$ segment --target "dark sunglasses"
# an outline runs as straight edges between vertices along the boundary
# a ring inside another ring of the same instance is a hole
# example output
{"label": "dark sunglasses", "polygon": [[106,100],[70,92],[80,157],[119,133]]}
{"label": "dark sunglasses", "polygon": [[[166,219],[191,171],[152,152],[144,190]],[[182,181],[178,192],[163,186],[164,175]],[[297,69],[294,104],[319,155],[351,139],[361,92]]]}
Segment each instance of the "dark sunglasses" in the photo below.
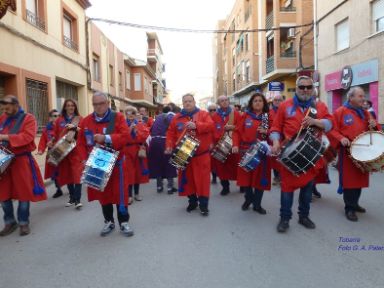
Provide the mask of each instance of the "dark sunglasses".
{"label": "dark sunglasses", "polygon": [[215,112],[217,110],[215,109],[209,109],[209,112]]}
{"label": "dark sunglasses", "polygon": [[299,85],[298,88],[301,90],[307,89],[308,90],[312,90],[313,89],[313,85],[306,85],[308,86],[303,85]]}

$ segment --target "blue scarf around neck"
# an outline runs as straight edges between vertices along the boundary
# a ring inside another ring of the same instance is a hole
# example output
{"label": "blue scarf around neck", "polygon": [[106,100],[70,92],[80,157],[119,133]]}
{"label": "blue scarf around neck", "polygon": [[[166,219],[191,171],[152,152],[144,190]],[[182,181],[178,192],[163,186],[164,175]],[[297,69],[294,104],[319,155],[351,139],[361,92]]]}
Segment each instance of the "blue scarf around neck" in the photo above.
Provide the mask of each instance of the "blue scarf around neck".
{"label": "blue scarf around neck", "polygon": [[347,101],[343,103],[343,106],[356,112],[359,117],[360,118],[364,120],[365,118],[364,109],[362,108],[357,108],[352,106],[349,102],[350,101]]}
{"label": "blue scarf around neck", "polygon": [[5,128],[11,125],[12,121],[17,119],[19,116],[19,115],[24,113],[24,111],[20,106],[18,111],[15,115],[11,116],[8,116],[4,122],[0,127],[0,132]]}
{"label": "blue scarf around neck", "polygon": [[257,115],[249,110],[247,108],[246,113],[254,120],[262,120],[262,118],[263,112],[258,115]]}
{"label": "blue scarf around neck", "polygon": [[93,112],[93,116],[96,122],[99,123],[106,123],[110,121],[111,119],[111,110],[109,107],[106,113],[105,113],[103,117],[98,117],[95,112]]}
{"label": "blue scarf around neck", "polygon": [[229,115],[232,111],[231,107],[229,107],[225,110],[224,110],[220,108],[217,109],[217,112],[223,120],[228,116],[229,116]]}
{"label": "blue scarf around neck", "polygon": [[305,110],[311,107],[314,100],[314,99],[312,96],[309,100],[305,101],[301,101],[296,94],[295,94],[293,98],[294,104],[294,110],[292,111],[295,111],[298,106],[304,110]]}
{"label": "blue scarf around neck", "polygon": [[181,117],[186,117],[193,118],[193,115],[198,112],[200,111],[200,109],[196,107],[193,111],[189,112],[188,112],[184,109],[182,109],[180,113],[181,115]]}

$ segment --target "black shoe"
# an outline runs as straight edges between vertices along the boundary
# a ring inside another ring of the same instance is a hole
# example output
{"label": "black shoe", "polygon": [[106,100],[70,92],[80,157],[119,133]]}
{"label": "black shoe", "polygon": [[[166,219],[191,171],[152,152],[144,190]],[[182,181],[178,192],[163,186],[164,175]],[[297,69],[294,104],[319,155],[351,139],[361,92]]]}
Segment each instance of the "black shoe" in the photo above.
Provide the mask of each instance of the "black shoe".
{"label": "black shoe", "polygon": [[162,186],[158,186],[157,189],[158,194],[159,193],[163,192],[163,187]]}
{"label": "black shoe", "polygon": [[358,220],[358,218],[354,211],[349,211],[347,212],[346,213],[346,218],[349,220],[353,222],[357,222]]}
{"label": "black shoe", "polygon": [[262,215],[265,215],[266,213],[266,211],[263,207],[259,206],[260,207],[253,207],[253,210],[257,212]]}
{"label": "black shoe", "polygon": [[317,198],[321,198],[322,196],[320,192],[316,189],[316,186],[313,190],[312,194]]}
{"label": "black shoe", "polygon": [[63,194],[62,190],[58,189],[57,189],[55,193],[52,197],[53,198],[57,198],[63,195]]}
{"label": "black shoe", "polygon": [[240,191],[238,192],[242,193],[245,193],[245,188],[244,187],[240,187]]}
{"label": "black shoe", "polygon": [[176,188],[172,187],[173,188],[168,188],[167,191],[167,193],[171,195],[172,193],[173,195],[173,193],[178,191]]}
{"label": "black shoe", "polygon": [[224,196],[229,194],[230,192],[231,191],[227,188],[223,188],[220,193],[220,195]]}
{"label": "black shoe", "polygon": [[251,205],[251,201],[249,200],[244,200],[246,201],[242,204],[241,209],[244,211],[248,210],[250,205]]}
{"label": "black shoe", "polygon": [[355,209],[355,212],[362,213],[366,213],[366,209],[358,205],[357,206]]}
{"label": "black shoe", "polygon": [[277,231],[280,233],[284,233],[288,230],[289,226],[289,220],[281,219],[280,220],[280,221],[277,226]]}
{"label": "black shoe", "polygon": [[208,216],[209,215],[209,211],[208,208],[203,206],[204,207],[200,207],[200,214],[203,216]]}
{"label": "black shoe", "polygon": [[195,201],[194,203],[189,203],[189,204],[186,209],[187,212],[190,212],[194,210],[198,207],[198,205]]}
{"label": "black shoe", "polygon": [[315,229],[315,223],[312,222],[309,218],[310,217],[300,217],[298,223],[304,226],[305,228],[310,229]]}

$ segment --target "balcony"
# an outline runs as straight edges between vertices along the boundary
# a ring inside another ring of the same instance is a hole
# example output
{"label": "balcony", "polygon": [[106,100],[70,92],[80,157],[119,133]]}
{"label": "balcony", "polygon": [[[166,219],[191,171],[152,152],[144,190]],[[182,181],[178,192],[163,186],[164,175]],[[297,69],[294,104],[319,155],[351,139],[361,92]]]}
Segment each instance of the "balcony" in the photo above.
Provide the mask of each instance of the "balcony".
{"label": "balcony", "polygon": [[72,39],[65,36],[63,36],[64,45],[69,48],[75,51],[78,51],[78,44]]}
{"label": "balcony", "polygon": [[288,7],[280,7],[280,12],[296,12],[296,7],[290,6]]}
{"label": "balcony", "polygon": [[295,58],[296,56],[296,51],[285,51],[287,52],[283,52],[279,55],[282,57],[289,58]]}
{"label": "balcony", "polygon": [[267,74],[275,70],[274,60],[274,56],[270,56],[272,57],[267,58],[266,63],[266,74]]}
{"label": "balcony", "polygon": [[40,19],[37,15],[27,9],[26,10],[26,21],[29,23],[42,31],[45,31],[45,27],[46,28],[44,20]]}
{"label": "balcony", "polygon": [[148,61],[155,62],[160,62],[160,59],[159,54],[157,49],[148,49],[147,52],[147,57]]}
{"label": "balcony", "polygon": [[266,29],[271,29],[273,26],[273,18],[274,16],[273,11],[269,13],[266,18]]}

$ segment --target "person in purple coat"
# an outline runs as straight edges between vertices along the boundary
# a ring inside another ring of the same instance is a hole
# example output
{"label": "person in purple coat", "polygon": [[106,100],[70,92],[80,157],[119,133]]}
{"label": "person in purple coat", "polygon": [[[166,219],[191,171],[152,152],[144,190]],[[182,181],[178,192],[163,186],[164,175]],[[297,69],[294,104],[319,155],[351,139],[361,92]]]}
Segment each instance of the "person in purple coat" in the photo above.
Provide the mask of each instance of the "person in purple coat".
{"label": "person in purple coat", "polygon": [[174,188],[174,179],[177,175],[176,168],[171,165],[169,161],[171,155],[164,154],[166,136],[166,132],[171,121],[175,114],[172,110],[170,106],[165,106],[163,109],[163,113],[157,116],[150,131],[151,141],[149,145],[148,160],[150,175],[150,179],[157,179],[157,192],[159,193],[163,192],[163,179],[166,178],[168,183],[167,184],[167,190],[168,194],[172,194],[178,190]]}

